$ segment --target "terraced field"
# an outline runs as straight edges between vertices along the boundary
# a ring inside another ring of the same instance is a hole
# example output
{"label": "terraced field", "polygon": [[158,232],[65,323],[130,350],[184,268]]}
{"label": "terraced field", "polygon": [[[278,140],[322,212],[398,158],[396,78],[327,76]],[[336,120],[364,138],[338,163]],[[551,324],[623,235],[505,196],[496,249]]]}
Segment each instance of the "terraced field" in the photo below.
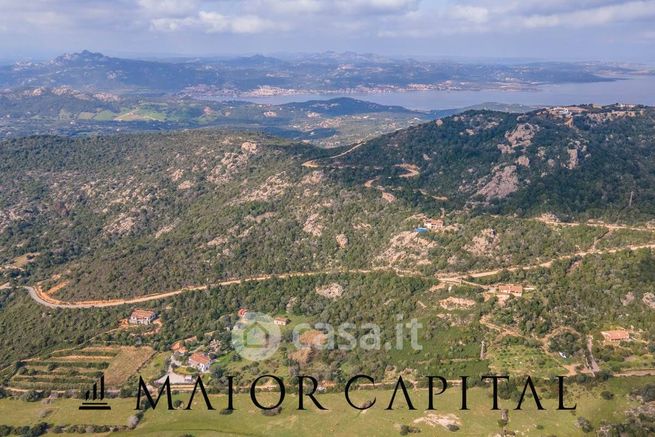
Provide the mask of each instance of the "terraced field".
{"label": "terraced field", "polygon": [[20,368],[10,380],[10,386],[16,389],[33,390],[74,390],[90,387],[104,372],[106,376],[106,383],[108,387],[119,387],[146,362],[153,356],[154,350],[149,347],[131,347],[91,346],[80,349],[73,349],[57,351],[44,358],[37,358],[23,361]]}

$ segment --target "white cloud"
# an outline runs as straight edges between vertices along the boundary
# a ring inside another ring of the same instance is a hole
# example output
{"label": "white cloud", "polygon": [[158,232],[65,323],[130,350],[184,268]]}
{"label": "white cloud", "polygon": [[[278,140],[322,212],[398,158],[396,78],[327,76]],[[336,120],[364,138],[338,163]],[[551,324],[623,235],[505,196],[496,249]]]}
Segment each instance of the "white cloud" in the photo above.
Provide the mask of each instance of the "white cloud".
{"label": "white cloud", "polygon": [[489,19],[490,14],[488,9],[484,7],[471,5],[467,6],[463,5],[455,5],[450,11],[450,16],[457,20],[467,21],[479,24],[486,23]]}
{"label": "white cloud", "polygon": [[[111,0],[0,0],[0,48],[23,44],[38,47],[45,41],[46,45],[61,46],[115,47],[118,52],[126,46],[118,41],[134,41],[159,48],[157,41],[165,40],[172,50],[188,51],[181,41],[194,41],[193,50],[213,50],[211,34],[251,35],[243,45],[248,50],[258,50],[259,46],[283,50],[316,50],[364,47],[368,51],[403,50],[402,47],[435,47],[435,51],[450,50],[474,40],[498,48],[513,44],[541,46],[548,44],[542,40],[556,34],[559,39],[557,49],[568,50],[561,43],[561,38],[580,38],[582,28],[596,34],[589,38],[589,44],[601,47],[602,33],[611,29],[612,38],[624,41],[648,41],[655,15],[655,0]],[[234,51],[238,50],[241,42],[235,37]]]}
{"label": "white cloud", "polygon": [[253,15],[249,15],[247,16],[242,16],[233,18],[230,24],[231,30],[235,33],[257,33],[284,27],[273,22]]}
{"label": "white cloud", "polygon": [[651,1],[629,1],[618,4],[607,5],[569,12],[557,14],[543,15],[534,15],[526,17],[522,24],[526,28],[549,27],[563,26],[572,27],[579,27],[596,26],[619,22],[642,20],[655,17],[655,2]]}
{"label": "white cloud", "polygon": [[197,10],[199,3],[197,0],[137,0],[138,5],[142,8],[147,15],[162,17],[166,16],[171,17],[184,16]]}
{"label": "white cloud", "polygon": [[242,2],[242,5],[251,10],[264,11],[269,11],[276,14],[325,14],[333,16],[341,15],[348,16],[361,15],[359,16],[402,14],[418,8],[421,0],[247,0]]}
{"label": "white cloud", "polygon": [[0,0],[0,24],[6,31],[29,32],[29,28],[41,26],[54,26],[60,29],[90,28],[147,29],[157,32],[186,32],[251,34],[279,31],[296,32],[300,35],[321,34],[329,36],[331,31],[360,37],[377,35],[392,36],[430,37],[436,35],[524,32],[547,28],[577,28],[589,26],[602,26],[619,22],[643,21],[655,17],[655,0],[388,0],[114,0],[110,3],[99,0],[36,0],[28,2],[21,0]]}
{"label": "white cloud", "polygon": [[404,13],[418,8],[419,4],[419,0],[336,0],[333,2],[326,2],[330,4],[334,3],[338,11],[354,14],[391,14]]}
{"label": "white cloud", "polygon": [[468,8],[473,22],[483,11],[475,12],[479,8],[484,8],[490,21],[494,21],[506,27],[515,26],[522,28],[531,28],[561,26],[577,27],[602,25],[616,22],[642,20],[655,15],[655,0],[580,0],[576,1],[552,0],[547,1],[539,0],[507,1],[489,0],[466,1],[466,6],[459,5],[452,7],[452,11]]}
{"label": "white cloud", "polygon": [[196,20],[192,18],[158,18],[150,20],[150,28],[155,31],[159,31],[170,32],[178,31],[190,28],[195,25]]}
{"label": "white cloud", "polygon": [[225,32],[240,33],[257,33],[271,30],[276,28],[275,24],[272,22],[253,15],[227,17],[218,13],[212,12],[200,11],[198,17],[198,27],[202,30],[211,33]]}
{"label": "white cloud", "polygon": [[197,16],[181,18],[157,18],[151,20],[151,29],[157,31],[172,32],[193,30],[208,33],[231,33],[240,34],[257,33],[282,28],[284,27],[281,23],[277,24],[273,22],[253,15],[235,16],[227,16],[216,12],[208,11],[200,11]]}
{"label": "white cloud", "polygon": [[393,21],[390,26],[378,32],[379,36],[425,38],[440,35],[492,33],[518,33],[550,28],[573,29],[604,26],[618,23],[647,22],[655,17],[655,0],[632,0],[628,1],[608,0],[580,0],[576,2],[557,0],[544,1],[540,0],[467,0],[455,4],[423,10],[416,14],[409,14]]}
{"label": "white cloud", "polygon": [[226,33],[251,34],[282,30],[321,29],[327,30],[331,28],[349,32],[363,31],[369,25],[375,25],[376,17],[399,16],[418,9],[419,0],[256,0],[201,2],[194,1],[195,9],[190,11],[187,3],[180,0],[137,0],[149,19],[151,30],[168,32],[185,31],[198,31],[208,33]]}
{"label": "white cloud", "polygon": [[215,12],[200,11],[198,15],[198,19],[195,20],[195,24],[204,30],[211,33],[228,31],[229,27],[231,21],[223,15]]}

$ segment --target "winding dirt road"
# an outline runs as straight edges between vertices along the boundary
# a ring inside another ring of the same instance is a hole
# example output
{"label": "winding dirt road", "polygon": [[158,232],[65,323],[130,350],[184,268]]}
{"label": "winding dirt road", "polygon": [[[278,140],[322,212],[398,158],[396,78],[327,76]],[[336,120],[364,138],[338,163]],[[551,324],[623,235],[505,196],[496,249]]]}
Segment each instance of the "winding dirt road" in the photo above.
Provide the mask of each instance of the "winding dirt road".
{"label": "winding dirt road", "polygon": [[[507,271],[512,272],[520,270],[532,270],[540,268],[550,268],[554,261],[563,260],[592,255],[610,254],[629,250],[632,251],[642,249],[655,249],[655,243],[649,243],[651,244],[631,245],[619,248],[606,249],[602,250],[597,249],[577,252],[572,254],[562,255],[556,258],[540,263],[528,265],[519,265],[511,266],[484,271],[473,271],[451,274],[444,274],[436,275],[436,278],[444,282],[448,282],[467,283],[466,278],[478,278],[496,275],[503,271]],[[471,285],[480,285],[475,284],[468,282]]]}
{"label": "winding dirt road", "polygon": [[379,268],[377,269],[366,269],[332,270],[305,272],[294,272],[278,274],[271,274],[226,280],[207,285],[193,286],[184,287],[176,290],[123,299],[93,300],[72,302],[59,300],[45,293],[37,286],[26,286],[24,287],[32,298],[39,304],[52,308],[76,309],[110,307],[131,304],[140,303],[172,297],[186,292],[201,291],[206,290],[210,287],[236,285],[251,282],[256,282],[277,279],[285,279],[297,277],[317,276],[327,274],[361,273],[364,274],[376,272],[392,272],[402,276],[424,276],[419,273],[404,270],[385,268]]}
{"label": "winding dirt road", "polygon": [[[210,287],[234,285],[250,282],[256,282],[274,279],[287,279],[297,277],[317,276],[327,274],[360,273],[364,274],[376,272],[393,272],[401,276],[426,277],[422,273],[390,268],[373,268],[371,269],[351,269],[304,272],[293,272],[277,274],[271,274],[240,278],[230,279],[207,285],[190,286],[170,291],[123,299],[93,300],[72,302],[59,300],[45,293],[37,286],[24,286],[30,296],[39,304],[52,308],[60,308],[75,309],[109,307],[140,303],[172,297],[183,293],[206,290]],[[434,275],[436,279],[446,283],[467,283],[466,278],[477,278],[495,275],[504,270],[508,271],[529,270],[540,268],[549,268],[554,261],[599,254],[615,253],[628,250],[649,249],[655,249],[655,243],[650,244],[634,245],[618,248],[599,250],[595,249],[561,256],[551,260],[536,264],[511,266],[484,271],[472,271]]]}
{"label": "winding dirt road", "polygon": [[367,142],[363,141],[356,144],[352,147],[343,152],[339,153],[339,154],[327,157],[319,158],[307,161],[301,164],[303,167],[312,168],[317,168],[321,167],[318,161],[325,160],[331,160],[342,157],[349,154],[355,150],[359,148]]}

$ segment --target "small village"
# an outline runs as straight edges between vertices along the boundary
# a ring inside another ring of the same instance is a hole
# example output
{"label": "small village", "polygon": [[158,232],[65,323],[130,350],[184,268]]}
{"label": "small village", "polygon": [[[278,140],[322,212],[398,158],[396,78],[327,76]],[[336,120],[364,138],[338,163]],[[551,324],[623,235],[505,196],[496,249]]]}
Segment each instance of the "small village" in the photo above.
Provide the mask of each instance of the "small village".
{"label": "small village", "polygon": [[[207,343],[194,336],[174,342],[170,349],[171,353],[167,370],[165,374],[155,381],[156,384],[163,384],[167,378],[172,385],[185,386],[192,384],[197,374],[208,374],[211,370],[212,366],[223,352],[220,342],[214,338]],[[138,328],[142,327],[159,326],[161,322],[156,312],[151,310],[135,308],[126,320],[128,326]],[[291,321],[287,316],[276,316],[273,320],[274,324],[281,327],[288,325]],[[239,320],[246,321],[254,314],[245,308],[240,308],[237,313]],[[147,331],[142,335],[148,335]]]}

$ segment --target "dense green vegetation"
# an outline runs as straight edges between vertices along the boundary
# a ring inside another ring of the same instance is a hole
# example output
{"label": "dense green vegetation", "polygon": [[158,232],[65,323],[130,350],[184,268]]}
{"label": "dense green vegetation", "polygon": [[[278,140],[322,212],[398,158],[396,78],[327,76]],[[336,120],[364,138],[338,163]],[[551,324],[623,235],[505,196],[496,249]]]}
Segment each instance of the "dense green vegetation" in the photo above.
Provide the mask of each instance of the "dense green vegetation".
{"label": "dense green vegetation", "polygon": [[[345,148],[332,152],[257,134],[209,131],[195,131],[166,134],[95,136],[82,138],[34,137],[5,141],[0,148],[0,206],[0,259],[5,277],[20,276],[23,281],[45,280],[44,289],[60,285],[59,296],[79,299],[144,294],[191,285],[211,284],[226,278],[299,271],[395,267],[429,274],[528,264],[595,247],[600,249],[652,242],[652,232],[644,230],[607,230],[595,226],[556,227],[535,221],[502,216],[476,215],[477,209],[512,211],[521,215],[553,211],[565,219],[595,218],[643,220],[651,216],[648,136],[652,125],[652,110],[636,108],[638,115],[578,127],[580,117],[604,117],[620,110],[612,108],[591,109],[576,118],[573,128],[540,112],[521,115],[482,111],[446,118],[441,124],[431,123],[373,140],[335,160],[328,156],[349,150]],[[515,162],[520,154],[532,164],[520,167],[515,192],[479,203],[481,187],[493,182],[493,169]],[[423,234],[415,241],[401,234],[423,224],[422,212],[432,217],[445,213],[449,232]],[[503,154],[498,146],[520,125],[535,134],[523,148]],[[575,167],[569,168],[567,145],[582,143]],[[13,260],[28,253],[37,253],[26,266],[12,267]],[[401,177],[408,170],[395,166],[401,163],[417,165],[418,176]],[[561,180],[566,192],[545,183],[551,176]],[[383,199],[379,190],[397,197],[396,202]],[[597,199],[604,199],[608,206],[598,211]],[[614,156],[619,153],[637,158],[631,161]],[[578,201],[569,195],[571,186],[577,190]],[[313,159],[319,168],[300,165]],[[457,209],[458,205],[473,208],[474,213]],[[612,147],[601,138],[612,136]],[[362,184],[374,179],[370,189]]]}
{"label": "dense green vegetation", "polygon": [[[349,375],[366,372],[385,384],[401,373],[420,387],[420,378],[436,372],[448,378],[489,373],[532,374],[540,380],[569,372],[586,382],[591,357],[598,363],[601,378],[655,367],[655,331],[652,324],[655,301],[655,257],[651,249],[607,251],[632,245],[653,245],[652,176],[650,139],[654,129],[652,109],[636,108],[635,116],[615,116],[621,108],[587,108],[569,121],[541,112],[519,115],[484,111],[470,112],[375,139],[351,150],[347,146],[331,151],[260,134],[204,130],[173,133],[79,137],[36,136],[0,143],[0,283],[10,282],[0,291],[1,377],[10,385],[32,389],[44,386],[78,390],[107,368],[108,361],[66,364],[69,348],[85,357],[85,346],[151,345],[158,353],[143,369],[151,383],[167,371],[173,343],[187,339],[188,351],[207,351],[215,360],[206,379],[213,393],[232,374],[240,386],[265,371],[290,379],[304,372],[342,387]],[[289,317],[292,323],[282,329],[284,343],[269,361],[255,363],[242,359],[230,346],[230,332],[240,308]],[[162,326],[115,329],[137,304],[100,309],[57,310],[37,305],[20,286],[37,284],[54,299],[76,300],[130,297],[193,286],[201,289],[137,305],[157,311]],[[380,349],[322,350],[319,346],[300,354],[291,343],[291,331],[300,323],[356,324],[353,333],[358,339],[372,332],[369,322],[380,326]],[[385,341],[396,342],[396,315],[419,321],[421,350],[385,348]],[[601,330],[630,329],[631,341],[604,343]],[[492,285],[512,282],[525,286],[522,296],[500,296]],[[228,285],[216,285],[226,279],[308,272],[308,276],[270,277]],[[445,228],[419,234],[414,229],[441,215]],[[498,169],[515,165],[516,182],[496,181]],[[650,421],[629,419],[615,429],[648,429]],[[336,284],[342,294],[329,298],[316,291]],[[575,426],[597,429],[599,420],[585,416]],[[589,218],[632,225],[614,227],[584,220]],[[135,383],[133,374],[120,393],[129,395]],[[516,398],[513,384],[502,399]],[[181,365],[179,374],[190,375],[196,371]],[[469,276],[476,271],[488,271],[484,277]],[[614,399],[611,393],[601,395],[604,402]]]}
{"label": "dense green vegetation", "polygon": [[654,309],[645,304],[643,299],[646,294],[655,291],[655,255],[649,249],[633,252],[621,252],[617,254],[585,257],[579,262],[572,260],[555,263],[552,268],[505,275],[506,280],[532,284],[538,291],[526,298],[513,300],[502,310],[496,313],[497,320],[507,324],[514,324],[524,332],[542,335],[559,327],[569,327],[582,334],[596,332],[601,329],[609,329],[615,326],[633,327],[643,332],[644,340],[655,341]]}
{"label": "dense green vegetation", "polygon": [[[654,112],[651,108],[595,107],[585,106],[580,114],[562,116],[555,110],[544,110],[518,115],[495,112],[473,111],[379,137],[340,159],[334,169],[335,177],[358,183],[378,177],[380,185],[398,189],[398,194],[416,203],[431,202],[430,196],[447,197],[446,205],[478,207],[501,213],[525,215],[548,212],[567,217],[602,217],[610,220],[647,219],[653,216],[653,158]],[[411,178],[401,177],[406,171],[399,164],[414,164],[421,175]]]}
{"label": "dense green vegetation", "polygon": [[0,357],[0,370],[12,365],[19,360],[35,356],[45,356],[48,352],[59,348],[80,346],[88,342],[94,337],[116,326],[120,315],[124,315],[125,309],[91,309],[83,311],[75,310],[58,310],[45,308],[37,304],[22,290],[0,290],[0,347],[4,351]]}

